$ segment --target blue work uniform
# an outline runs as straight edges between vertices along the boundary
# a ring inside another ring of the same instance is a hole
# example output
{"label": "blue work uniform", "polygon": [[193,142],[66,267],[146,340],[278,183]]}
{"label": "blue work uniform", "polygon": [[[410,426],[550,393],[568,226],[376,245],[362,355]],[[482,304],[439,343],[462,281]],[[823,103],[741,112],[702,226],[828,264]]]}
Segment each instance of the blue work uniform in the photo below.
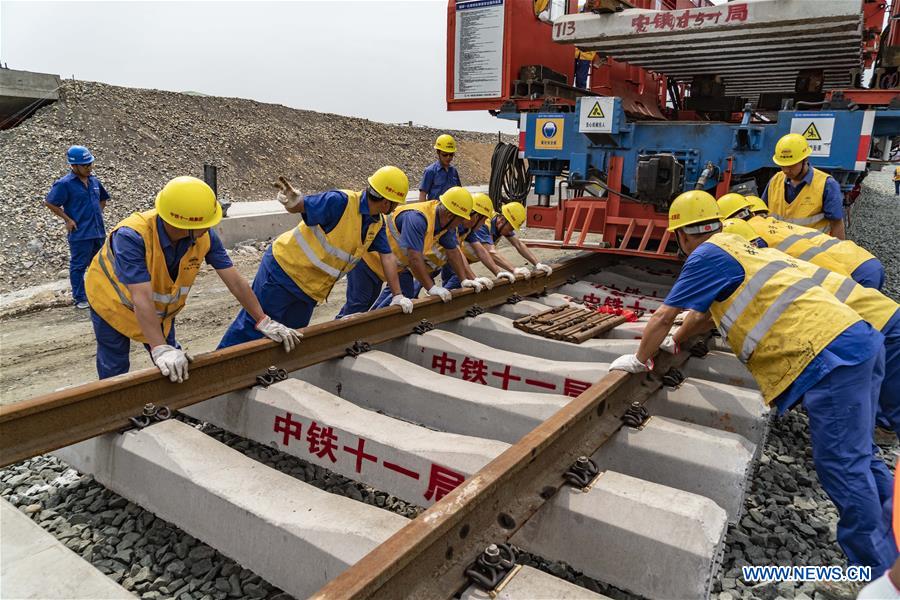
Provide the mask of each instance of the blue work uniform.
{"label": "blue work uniform", "polygon": [[[828,176],[825,183],[822,200],[823,208],[823,213],[828,220],[838,220],[843,219],[844,214],[843,209],[843,193],[837,181],[833,177]],[[790,204],[795,199],[804,186],[811,185],[814,173],[813,168],[810,167],[800,183],[795,187],[789,178],[785,177],[784,187],[785,185],[784,195],[785,201]],[[768,203],[768,183],[766,188],[763,192],[761,198]]]}
{"label": "blue work uniform", "polygon": [[[123,226],[115,230],[111,236],[111,247],[114,257],[114,266],[115,274],[119,281],[126,285],[150,282],[151,278],[147,265],[145,244],[140,234],[128,227]],[[97,341],[96,364],[99,378],[103,379],[128,372],[130,367],[129,352],[131,339],[115,329],[92,309],[91,319]],[[181,260],[193,243],[190,238],[184,238],[173,243],[167,234],[161,218],[157,216],[157,229],[160,243],[170,277],[175,281]],[[216,232],[211,229],[207,233],[210,237],[210,247],[205,257],[205,262],[217,270],[232,267],[233,264]],[[166,340],[166,344],[180,348],[175,339],[175,328],[174,323]],[[149,351],[149,346],[145,344],[145,348]]]}
{"label": "blue work uniform", "polygon": [[[493,241],[487,224],[484,224],[477,229],[469,232],[464,241],[469,243],[476,242],[486,245],[492,245]],[[459,277],[454,271],[451,265],[447,262],[440,271],[442,282],[442,287],[449,289],[457,289],[461,287]],[[462,224],[457,231],[458,236],[466,232],[466,227]]]}
{"label": "blue work uniform", "polygon": [[425,168],[418,190],[426,192],[428,200],[438,199],[443,193],[452,187],[461,186],[459,175],[457,170],[452,164],[445,168],[441,166],[440,161],[436,161]]}
{"label": "blue work uniform", "polygon": [[[814,464],[821,484],[838,509],[840,516],[836,538],[852,564],[872,566],[874,572],[884,572],[898,557],[890,526],[890,512],[892,500],[892,475],[878,455],[872,437],[880,387],[884,373],[884,336],[864,321],[859,321],[846,329],[820,352],[786,390],[774,400],[779,414],[783,414],[798,403],[802,403],[808,414]],[[724,301],[741,285],[745,276],[743,267],[725,251],[710,243],[702,243],[688,258],[677,281],[664,301],[665,305],[706,313],[714,301]]]}
{"label": "blue work uniform", "polygon": [[862,286],[878,290],[882,289],[885,279],[885,273],[883,265],[879,259],[875,258],[871,258],[864,262],[852,272],[851,278]]}
{"label": "blue work uniform", "polygon": [[[272,319],[294,329],[302,328],[309,324],[316,301],[301,290],[275,259],[271,245],[265,252],[251,286],[265,313]],[[348,195],[338,190],[332,190],[320,194],[304,196],[304,209],[301,214],[306,226],[319,226],[327,234],[338,225],[347,207]],[[242,309],[224,335],[217,348],[223,348],[264,337],[257,329],[255,319]],[[362,216],[361,239],[365,240],[369,227],[380,222],[381,215],[370,215],[367,192],[363,192],[359,202],[359,211]],[[391,253],[383,227],[370,244],[369,249],[381,253]],[[365,262],[360,261],[354,270]]]}
{"label": "blue work uniform", "polygon": [[109,195],[97,177],[90,175],[86,186],[74,172],[70,172],[54,182],[46,198],[47,203],[61,208],[76,224],[76,229],[68,234],[68,243],[70,251],[69,273],[74,303],[87,302],[84,283],[84,275],[93,257],[102,247],[105,237],[105,230],[100,203],[109,199]]}
{"label": "blue work uniform", "polygon": [[900,309],[889,320],[881,330],[885,338],[885,373],[880,392],[879,403],[878,424],[893,431],[900,437]]}
{"label": "blue work uniform", "polygon": [[[425,253],[424,240],[426,234],[427,220],[423,214],[414,210],[407,210],[396,215],[395,223],[400,235],[399,246],[405,251],[410,249]],[[421,283],[416,280],[409,268],[399,274],[399,280],[402,294],[406,297],[412,299],[417,298],[422,288]],[[448,229],[438,239],[437,243],[446,250],[458,248],[457,233],[455,229]],[[372,310],[388,306],[393,296],[392,291],[386,285],[373,304]],[[441,230],[439,219],[435,219],[434,228],[434,234]],[[433,278],[437,273],[432,273]]]}

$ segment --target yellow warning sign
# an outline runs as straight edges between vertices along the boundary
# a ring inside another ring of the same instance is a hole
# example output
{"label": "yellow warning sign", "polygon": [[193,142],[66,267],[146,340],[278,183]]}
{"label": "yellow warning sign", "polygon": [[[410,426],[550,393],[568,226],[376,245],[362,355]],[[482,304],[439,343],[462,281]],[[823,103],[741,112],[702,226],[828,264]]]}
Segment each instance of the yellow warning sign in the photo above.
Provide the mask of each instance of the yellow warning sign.
{"label": "yellow warning sign", "polygon": [[605,118],[605,114],[603,112],[599,102],[595,102],[589,113],[588,118]]}
{"label": "yellow warning sign", "polygon": [[808,140],[819,141],[823,140],[814,122],[811,122],[802,135]]}

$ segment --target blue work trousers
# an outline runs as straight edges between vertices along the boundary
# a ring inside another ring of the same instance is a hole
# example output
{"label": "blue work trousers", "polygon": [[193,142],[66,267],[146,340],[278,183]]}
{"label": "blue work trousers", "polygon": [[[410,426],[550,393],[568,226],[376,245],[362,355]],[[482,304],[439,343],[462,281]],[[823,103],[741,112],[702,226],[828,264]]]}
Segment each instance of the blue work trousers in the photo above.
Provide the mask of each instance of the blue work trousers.
{"label": "blue work trousers", "polygon": [[880,425],[895,432],[900,439],[900,320],[895,323],[893,319],[882,332],[885,337],[885,372],[880,391],[878,420]]}
{"label": "blue work trousers", "polygon": [[[251,286],[264,312],[272,319],[294,329],[302,328],[308,325],[317,302],[295,286],[291,288],[276,279],[273,269],[281,269],[273,258],[264,257],[260,264]],[[226,332],[216,349],[220,349],[264,337],[262,333],[256,329],[256,321],[242,308]]]}
{"label": "blue work trousers", "polygon": [[875,355],[859,365],[837,367],[804,394],[802,402],[808,414],[813,460],[820,483],[838,510],[837,540],[852,565],[871,566],[873,573],[882,573],[891,567],[898,555],[891,528],[891,512],[893,477],[877,453],[872,436],[880,386],[884,373],[884,348]]}
{"label": "blue work trousers", "polygon": [[68,241],[70,252],[70,258],[69,271],[70,281],[74,303],[85,302],[87,298],[85,291],[84,279],[85,273],[91,262],[94,256],[101,248],[104,242],[104,238],[90,238],[92,239],[72,240]]}
{"label": "blue work trousers", "polygon": [[575,87],[583,89],[587,89],[587,83],[591,61],[576,59],[574,71],[575,75]]}
{"label": "blue work trousers", "polygon": [[440,271],[441,275],[442,287],[449,290],[458,289],[462,286],[459,278],[453,269],[449,264],[445,264]]}
{"label": "blue work trousers", "polygon": [[[90,313],[92,324],[97,342],[96,365],[99,378],[103,379],[129,372],[130,367],[130,360],[129,356],[131,339],[116,330],[92,309]],[[174,323],[166,339],[167,344],[176,348],[180,348],[175,339],[175,328]],[[144,343],[145,349],[149,352],[150,346]]]}
{"label": "blue work trousers", "polygon": [[879,290],[883,287],[885,277],[885,273],[883,265],[877,258],[873,258],[866,261],[853,271],[850,277],[861,286]]}
{"label": "blue work trousers", "polygon": [[366,312],[373,306],[381,291],[384,283],[381,279],[362,259],[347,275],[347,282],[346,301],[336,317],[338,319],[348,315]]}
{"label": "blue work trousers", "polygon": [[[408,269],[399,273],[398,278],[403,296],[412,299],[416,299],[422,287],[419,283]],[[389,305],[393,297],[393,293],[389,287],[385,286],[381,293],[375,301],[370,310],[381,308]]]}

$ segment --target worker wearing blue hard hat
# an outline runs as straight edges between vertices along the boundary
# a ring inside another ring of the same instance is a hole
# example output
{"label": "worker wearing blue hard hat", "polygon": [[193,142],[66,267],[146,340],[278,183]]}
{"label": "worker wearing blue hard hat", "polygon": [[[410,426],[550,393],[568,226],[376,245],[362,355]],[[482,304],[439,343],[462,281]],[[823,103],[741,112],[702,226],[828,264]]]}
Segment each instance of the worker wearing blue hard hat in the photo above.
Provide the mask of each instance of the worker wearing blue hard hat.
{"label": "worker wearing blue hard hat", "polygon": [[[368,186],[364,191],[334,190],[319,194],[303,195],[284,178],[279,178],[278,197],[288,211],[302,215],[302,221],[294,228],[280,235],[264,255],[252,285],[266,313],[295,329],[307,326],[317,303],[325,301],[338,280],[346,274],[351,273],[366,253],[372,252],[393,293],[392,304],[399,305],[406,314],[413,310],[412,302],[401,294],[396,262],[385,234],[384,215],[390,213],[396,205],[405,203],[409,185],[407,175],[396,166],[384,166],[368,177]],[[256,318],[243,309],[226,332],[218,347],[222,348],[262,337]]]}
{"label": "worker wearing blue hard hat", "polygon": [[87,270],[85,281],[97,343],[97,370],[101,379],[127,372],[129,368],[129,351],[131,339],[144,344],[161,373],[175,383],[188,379],[188,358],[175,339],[175,317],[185,306],[189,292],[203,262],[213,267],[230,292],[258,321],[265,335],[284,344],[285,350],[292,350],[299,338],[297,333],[267,316],[246,280],[234,267],[213,227],[222,219],[222,210],[212,189],[200,179],[184,176],[170,180],[156,196],[154,209],[132,215],[117,224]]}
{"label": "worker wearing blue hard hat", "polygon": [[843,193],[837,181],[825,172],[814,168],[808,163],[812,151],[806,138],[797,132],[782,136],[777,143],[772,160],[781,169],[770,180],[761,198],[768,204],[772,218],[812,228],[840,239],[846,239],[843,218]]}
{"label": "worker wearing blue hard hat", "polygon": [[[838,509],[837,540],[852,565],[870,566],[877,573],[890,567],[898,555],[886,510],[892,505],[891,474],[878,455],[872,438],[885,358],[884,337],[852,309],[819,284],[824,280],[793,258],[770,248],[758,248],[739,235],[723,233],[715,198],[698,190],[682,193],[669,207],[669,230],[688,257],[671,291],[645,327],[638,352],[617,358],[609,368],[636,373],[652,370],[657,349],[678,353],[682,342],[715,326],[754,377],[767,404],[774,405],[780,415],[801,403],[808,414],[813,460],[821,484]],[[675,334],[669,333],[677,315],[685,310],[692,312]]]}
{"label": "worker wearing blue hard hat", "polygon": [[84,283],[84,274],[94,256],[103,244],[105,229],[102,213],[110,196],[98,178],[92,174],[94,161],[94,157],[88,148],[76,145],[69,148],[66,154],[70,172],[54,182],[45,200],[45,204],[50,211],[62,219],[66,229],[70,255],[69,273],[74,305],[80,309],[87,309],[88,305]]}

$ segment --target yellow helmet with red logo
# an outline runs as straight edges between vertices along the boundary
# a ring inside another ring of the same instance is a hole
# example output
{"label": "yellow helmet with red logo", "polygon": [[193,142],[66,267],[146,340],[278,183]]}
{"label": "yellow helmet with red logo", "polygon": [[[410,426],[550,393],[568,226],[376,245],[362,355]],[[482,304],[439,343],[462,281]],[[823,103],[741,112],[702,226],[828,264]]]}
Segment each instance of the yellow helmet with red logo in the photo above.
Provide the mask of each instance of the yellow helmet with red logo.
{"label": "yellow helmet with red logo", "polygon": [[201,229],[213,227],[221,221],[222,215],[222,209],[211,187],[198,178],[187,176],[181,176],[170,180],[156,196],[155,205],[158,215],[169,225],[182,229]]}
{"label": "yellow helmet with red logo", "polygon": [[392,202],[399,204],[404,204],[409,190],[409,183],[407,175],[400,169],[394,166],[384,166],[379,169],[368,178],[368,183],[376,193]]}
{"label": "yellow helmet with red logo", "polygon": [[471,215],[473,207],[473,201],[472,196],[469,191],[462,187],[454,186],[445,191],[439,198],[441,204],[449,211],[456,216],[468,219]]}
{"label": "yellow helmet with red logo", "polygon": [[703,190],[692,190],[681,194],[671,203],[669,211],[669,224],[668,231],[672,232],[687,226],[715,222],[715,226],[711,227],[710,231],[717,231],[720,227],[718,206],[713,196]]}

